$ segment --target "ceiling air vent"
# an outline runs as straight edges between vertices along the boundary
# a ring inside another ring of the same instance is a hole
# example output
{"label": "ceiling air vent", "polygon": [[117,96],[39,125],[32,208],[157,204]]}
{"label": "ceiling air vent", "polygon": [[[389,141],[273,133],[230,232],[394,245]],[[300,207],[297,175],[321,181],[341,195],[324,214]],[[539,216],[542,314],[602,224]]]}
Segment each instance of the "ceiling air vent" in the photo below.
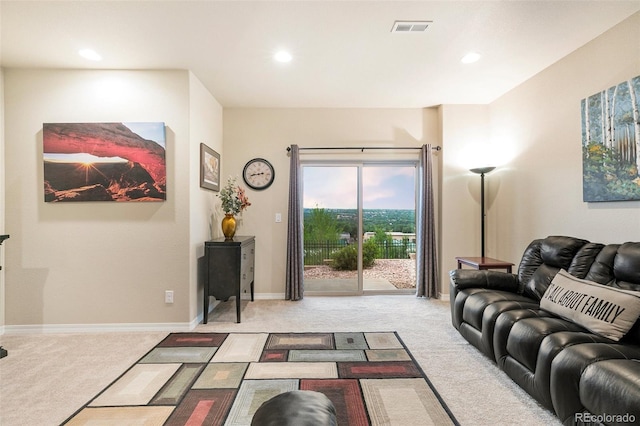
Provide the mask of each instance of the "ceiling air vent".
{"label": "ceiling air vent", "polygon": [[391,32],[396,33],[408,33],[425,32],[432,23],[432,21],[395,21],[393,26]]}

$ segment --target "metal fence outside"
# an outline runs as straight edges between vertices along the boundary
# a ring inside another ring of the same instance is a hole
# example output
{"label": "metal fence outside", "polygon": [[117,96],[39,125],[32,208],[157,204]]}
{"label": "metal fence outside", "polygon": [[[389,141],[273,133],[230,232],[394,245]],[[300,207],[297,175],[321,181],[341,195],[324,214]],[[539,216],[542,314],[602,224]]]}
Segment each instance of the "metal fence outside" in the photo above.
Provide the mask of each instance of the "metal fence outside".
{"label": "metal fence outside", "polygon": [[[304,240],[304,265],[321,265],[331,258],[331,254],[350,244],[345,240],[325,241],[310,241]],[[376,258],[381,259],[406,259],[410,258],[409,253],[416,253],[416,246],[415,242],[395,240],[391,242],[377,242],[378,249]],[[356,242],[351,244],[358,244]]]}

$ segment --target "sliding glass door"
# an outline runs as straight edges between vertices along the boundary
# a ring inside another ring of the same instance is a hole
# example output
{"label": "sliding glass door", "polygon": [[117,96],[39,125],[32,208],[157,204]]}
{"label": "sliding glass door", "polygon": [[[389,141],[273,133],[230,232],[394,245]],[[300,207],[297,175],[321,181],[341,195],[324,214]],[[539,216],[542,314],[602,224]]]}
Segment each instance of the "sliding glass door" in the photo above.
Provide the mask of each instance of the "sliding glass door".
{"label": "sliding glass door", "polygon": [[358,166],[350,165],[303,165],[304,251],[304,260],[305,268],[304,277],[305,293],[331,293],[360,294],[362,290],[359,274],[359,242],[360,228],[358,180],[360,171]]}
{"label": "sliding glass door", "polygon": [[341,164],[331,163],[303,164],[304,252],[304,282],[306,294],[347,294],[415,292],[415,201],[416,165],[412,163]]}
{"label": "sliding glass door", "polygon": [[414,294],[416,285],[415,262],[416,242],[416,164],[366,165],[362,168],[363,253],[365,258],[376,255],[371,267],[363,270],[365,290],[374,291],[398,292],[408,290]]}

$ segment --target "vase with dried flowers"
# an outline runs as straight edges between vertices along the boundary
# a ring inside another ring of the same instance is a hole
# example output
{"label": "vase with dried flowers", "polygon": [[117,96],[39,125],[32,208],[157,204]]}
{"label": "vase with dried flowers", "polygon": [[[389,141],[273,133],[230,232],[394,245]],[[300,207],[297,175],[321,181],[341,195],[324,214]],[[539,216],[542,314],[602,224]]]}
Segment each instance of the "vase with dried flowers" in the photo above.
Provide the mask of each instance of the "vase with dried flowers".
{"label": "vase with dried flowers", "polygon": [[237,179],[231,175],[227,180],[227,182],[218,195],[221,200],[222,208],[225,214],[225,218],[222,221],[222,230],[226,240],[232,240],[234,235],[235,235],[237,224],[235,216],[242,213],[251,204],[248,199],[243,188],[237,184]]}

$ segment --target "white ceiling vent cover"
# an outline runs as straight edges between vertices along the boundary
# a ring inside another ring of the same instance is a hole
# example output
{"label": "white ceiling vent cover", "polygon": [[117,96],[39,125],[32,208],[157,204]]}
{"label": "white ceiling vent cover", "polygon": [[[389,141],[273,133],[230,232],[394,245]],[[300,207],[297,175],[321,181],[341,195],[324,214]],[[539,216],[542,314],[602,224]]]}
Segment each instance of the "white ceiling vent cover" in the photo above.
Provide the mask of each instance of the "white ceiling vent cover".
{"label": "white ceiling vent cover", "polygon": [[393,33],[408,33],[425,32],[432,23],[432,21],[395,21],[391,31]]}

